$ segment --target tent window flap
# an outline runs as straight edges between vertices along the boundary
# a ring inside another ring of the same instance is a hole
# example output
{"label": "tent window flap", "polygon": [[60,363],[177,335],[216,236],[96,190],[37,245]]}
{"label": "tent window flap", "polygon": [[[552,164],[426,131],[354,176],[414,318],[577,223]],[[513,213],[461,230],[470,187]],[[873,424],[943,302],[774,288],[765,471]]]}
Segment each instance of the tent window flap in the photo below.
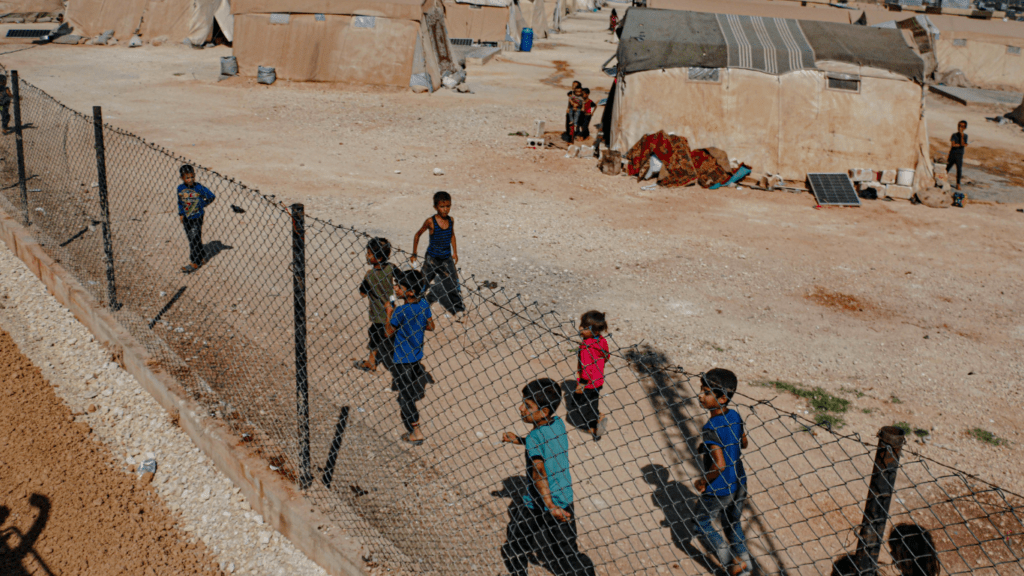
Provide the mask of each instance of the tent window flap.
{"label": "tent window flap", "polygon": [[355,16],[353,19],[353,26],[356,28],[375,28],[375,16]]}
{"label": "tent window flap", "polygon": [[860,76],[851,74],[827,73],[828,89],[852,92],[859,92],[861,80]]}
{"label": "tent window flap", "polygon": [[720,68],[689,67],[687,77],[689,81],[704,82],[720,82]]}
{"label": "tent window flap", "polygon": [[289,24],[290,20],[290,14],[284,13],[272,13],[270,16],[270,24],[280,24],[285,25]]}

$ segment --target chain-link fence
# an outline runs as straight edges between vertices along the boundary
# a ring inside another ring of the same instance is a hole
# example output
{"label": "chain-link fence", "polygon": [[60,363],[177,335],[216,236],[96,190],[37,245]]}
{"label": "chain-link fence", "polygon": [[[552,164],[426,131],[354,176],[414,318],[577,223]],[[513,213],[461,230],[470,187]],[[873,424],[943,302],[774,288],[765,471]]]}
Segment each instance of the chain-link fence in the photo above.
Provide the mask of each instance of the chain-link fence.
{"label": "chain-link fence", "polygon": [[[427,334],[423,362],[431,380],[418,404],[425,443],[417,447],[402,440],[403,424],[388,370],[364,371],[353,365],[367,357],[367,300],[359,294],[367,266],[367,234],[308,216],[230,178],[196,165],[196,180],[217,195],[201,224],[206,263],[190,275],[182,272],[189,250],[175,195],[183,157],[70,109],[26,81],[19,81],[21,135],[4,135],[0,208],[25,221],[45,250],[89,290],[199,402],[232,426],[278,472],[306,488],[308,497],[373,552],[363,560],[379,572],[450,575],[514,573],[525,561],[533,572],[621,574],[719,573],[734,568],[729,551],[720,560],[705,534],[708,499],[696,491],[693,481],[714,469],[702,448],[708,412],[699,402],[700,379],[674,366],[654,349],[611,345],[599,401],[609,431],[598,441],[589,434],[576,389],[580,337],[576,325],[472,276],[459,281],[463,310],[443,296],[452,284],[435,284],[443,304],[432,305],[436,330]],[[748,552],[731,550],[759,574],[828,574],[847,553],[861,572],[899,574],[886,540],[893,525],[914,524],[927,531],[926,544],[946,573],[1024,574],[1023,499],[900,446],[903,434],[890,430],[882,448],[749,397],[742,388],[729,405],[741,416],[749,444],[742,452],[748,496],[736,508]],[[561,418],[567,423],[573,514],[580,552],[549,544],[572,539],[562,529],[573,526],[524,509],[523,496],[534,487],[521,447],[501,441],[502,432],[528,433],[519,412],[524,384],[549,377],[562,390]],[[411,269],[406,253],[391,258],[400,269]],[[924,549],[900,527],[908,548]],[[930,568],[924,556],[910,566]],[[726,538],[740,538],[727,522]]]}

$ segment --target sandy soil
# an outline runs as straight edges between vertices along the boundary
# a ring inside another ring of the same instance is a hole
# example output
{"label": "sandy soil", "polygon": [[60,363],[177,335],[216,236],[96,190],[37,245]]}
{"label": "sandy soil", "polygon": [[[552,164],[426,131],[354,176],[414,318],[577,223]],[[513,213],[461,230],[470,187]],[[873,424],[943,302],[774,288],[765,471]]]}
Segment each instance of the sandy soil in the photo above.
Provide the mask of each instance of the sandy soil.
{"label": "sandy soil", "polygon": [[[507,134],[530,128],[537,117],[556,129],[561,124],[566,89],[574,77],[595,89],[611,84],[598,68],[614,50],[603,13],[567,20],[567,33],[539,43],[534,53],[504,54],[486,66],[469,68],[472,96],[444,91],[428,97],[392,90],[280,83],[268,88],[240,78],[217,83],[218,59],[227,49],[44,47],[6,56],[3,63],[79,111],[102,103],[107,121],[289,201],[305,201],[309,213],[390,238],[399,247],[410,250],[412,233],[430,212],[430,194],[441,187],[453,192],[463,270],[573,317],[590,307],[607,310],[619,346],[645,340],[691,371],[722,365],[737,371],[752,401],[771,398],[782,408],[805,409],[802,401],[749,384],[770,379],[821,387],[854,400],[845,429],[870,437],[880,426],[903,420],[931,431],[932,442],[914,448],[1018,492],[1024,491],[1017,461],[1021,437],[1022,305],[1015,295],[1021,276],[1023,218],[1012,205],[969,204],[964,210],[934,210],[899,202],[868,202],[860,209],[814,210],[812,197],[779,192],[684,189],[644,191],[632,179],[601,176],[591,160],[569,160],[559,151],[525,149],[523,139]],[[623,412],[615,452],[587,448],[579,456],[589,468],[581,477],[625,488],[631,498],[619,503],[625,511],[654,496],[631,449],[672,451],[679,440],[670,421],[656,437],[659,448],[629,443],[641,437],[651,441],[650,411],[636,388],[617,401],[638,413]],[[1012,160],[1024,137],[970,115],[972,142]],[[936,104],[933,134],[946,134],[964,112]],[[979,426],[1011,441],[1008,446],[992,447],[965,436]],[[514,475],[518,457],[491,447],[492,458],[510,462],[501,470]],[[630,534],[640,538],[658,525],[649,513]],[[515,422],[497,405],[490,414]],[[593,537],[619,537],[613,530]]]}
{"label": "sandy soil", "polygon": [[0,573],[7,575],[32,574],[207,574],[220,572],[202,542],[188,543],[187,535],[178,528],[170,512],[149,485],[152,473],[142,479],[118,469],[109,450],[91,436],[89,424],[76,419],[37,370],[19,351],[7,333],[0,331],[0,431],[2,454],[0,481]]}

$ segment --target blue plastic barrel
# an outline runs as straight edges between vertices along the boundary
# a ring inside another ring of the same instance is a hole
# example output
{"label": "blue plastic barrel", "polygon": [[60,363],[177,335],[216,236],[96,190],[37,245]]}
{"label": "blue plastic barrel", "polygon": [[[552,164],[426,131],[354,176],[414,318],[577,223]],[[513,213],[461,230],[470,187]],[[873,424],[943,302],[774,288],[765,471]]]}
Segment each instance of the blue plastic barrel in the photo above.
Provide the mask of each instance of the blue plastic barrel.
{"label": "blue plastic barrel", "polygon": [[525,52],[530,52],[532,48],[533,39],[534,33],[532,28],[524,28],[522,31],[520,49],[520,51]]}

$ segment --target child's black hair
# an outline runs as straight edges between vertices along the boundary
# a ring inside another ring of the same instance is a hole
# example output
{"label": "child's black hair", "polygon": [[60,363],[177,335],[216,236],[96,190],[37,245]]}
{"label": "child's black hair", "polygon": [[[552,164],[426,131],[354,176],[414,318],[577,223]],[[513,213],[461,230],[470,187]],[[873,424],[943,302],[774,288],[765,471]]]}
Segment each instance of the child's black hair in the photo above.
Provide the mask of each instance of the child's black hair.
{"label": "child's black hair", "polygon": [[573,91],[577,86],[582,87],[582,84],[578,81],[573,80],[572,85]]}
{"label": "child's black hair", "polygon": [[613,16],[617,16],[617,12],[615,8],[613,8],[611,14]]}
{"label": "child's black hair", "polygon": [[451,196],[448,192],[444,191],[439,191],[434,194],[433,199],[433,203],[435,207],[442,201],[446,201],[450,202],[452,201]]}
{"label": "child's black hair", "polygon": [[7,83],[7,76],[5,75],[0,74],[0,86],[6,85]]}
{"label": "child's black hair", "polygon": [[386,238],[376,237],[370,240],[367,245],[367,249],[379,264],[385,264],[391,256],[391,246],[389,241]]}
{"label": "child's black hair", "polygon": [[418,298],[425,291],[427,284],[424,274],[420,271],[416,270],[411,270],[407,271],[395,271],[395,277],[396,283],[404,288],[413,292]]}
{"label": "child's black hair", "polygon": [[596,310],[591,310],[582,314],[580,321],[580,327],[599,334],[607,331],[607,324],[605,318],[605,314]]}
{"label": "child's black hair", "polygon": [[893,527],[889,537],[888,542],[891,554],[902,576],[939,576],[940,566],[936,550],[931,536],[928,531],[916,524],[904,523]]}
{"label": "child's black hair", "polygon": [[182,177],[186,174],[195,174],[195,171],[192,165],[185,164],[180,167],[179,173]]}
{"label": "child's black hair", "polygon": [[718,398],[725,397],[730,401],[737,389],[738,381],[736,375],[731,371],[726,369],[716,368],[709,371],[702,376],[702,384],[710,389]]}
{"label": "child's black hair", "polygon": [[583,91],[584,95],[589,96],[590,92],[590,89],[588,88],[582,88],[582,93]]}
{"label": "child's black hair", "polygon": [[529,382],[522,390],[523,397],[536,403],[540,409],[549,408],[549,417],[554,415],[561,403],[562,399],[561,391],[558,384],[554,381],[548,378],[542,378]]}
{"label": "child's black hair", "polygon": [[958,123],[958,125],[962,123],[963,124],[964,124],[966,130],[968,123],[966,120],[960,120]]}

